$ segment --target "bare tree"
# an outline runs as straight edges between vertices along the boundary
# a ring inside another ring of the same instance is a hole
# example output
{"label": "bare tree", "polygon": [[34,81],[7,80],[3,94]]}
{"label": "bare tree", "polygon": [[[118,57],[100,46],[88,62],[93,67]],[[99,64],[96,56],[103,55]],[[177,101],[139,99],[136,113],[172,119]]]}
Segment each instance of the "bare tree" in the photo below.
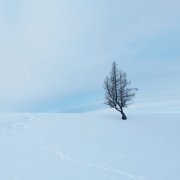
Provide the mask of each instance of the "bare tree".
{"label": "bare tree", "polygon": [[126,109],[128,105],[132,103],[132,99],[133,99],[137,90],[137,88],[129,88],[129,86],[131,83],[132,82],[128,81],[127,82],[126,73],[122,71],[117,68],[117,64],[114,62],[113,62],[111,71],[110,76],[107,76],[104,82],[105,96],[105,104],[106,104],[112,108],[114,108],[121,113],[123,121],[124,120],[128,119],[127,118],[123,110],[125,107]]}

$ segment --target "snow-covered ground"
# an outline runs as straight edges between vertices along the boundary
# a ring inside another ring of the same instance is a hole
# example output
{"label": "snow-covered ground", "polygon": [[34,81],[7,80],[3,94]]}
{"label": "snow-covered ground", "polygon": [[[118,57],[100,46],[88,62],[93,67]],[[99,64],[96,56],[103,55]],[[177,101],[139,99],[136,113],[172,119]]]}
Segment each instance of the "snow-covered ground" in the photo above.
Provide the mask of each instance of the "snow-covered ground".
{"label": "snow-covered ground", "polygon": [[128,112],[128,121],[122,121],[119,114],[115,111],[104,110],[96,112],[76,114],[0,114],[0,180],[180,180],[180,114],[176,113],[140,113]]}

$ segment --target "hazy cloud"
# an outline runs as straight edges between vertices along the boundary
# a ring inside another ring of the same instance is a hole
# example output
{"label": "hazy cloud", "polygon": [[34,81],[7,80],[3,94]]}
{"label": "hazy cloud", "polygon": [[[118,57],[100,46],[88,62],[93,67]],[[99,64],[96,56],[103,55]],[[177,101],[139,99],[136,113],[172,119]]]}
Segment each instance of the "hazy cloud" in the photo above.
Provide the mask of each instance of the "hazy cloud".
{"label": "hazy cloud", "polygon": [[[169,34],[178,34],[180,30],[180,13],[178,8],[180,4],[179,1],[141,1],[143,0],[134,1],[130,0],[126,1],[90,0],[86,1],[80,0],[75,1],[69,0],[64,0],[60,1],[56,0],[15,0],[13,1],[0,2],[0,32],[1,36],[0,47],[0,110],[5,111],[19,110],[28,111],[42,111],[50,109],[56,109],[68,100],[69,105],[77,100],[74,99],[90,96],[91,100],[87,98],[89,103],[93,100],[99,102],[102,97],[100,93],[103,93],[102,84],[105,76],[109,71],[112,61],[117,61],[120,67],[128,72],[131,79],[146,92],[147,85],[145,78],[149,73],[153,82],[157,74],[166,79],[169,63],[171,63],[170,69],[175,69],[175,75],[170,78],[178,80],[179,72],[176,68],[180,65],[179,61],[180,53],[171,49],[168,51],[170,44],[179,45],[180,36],[175,38]],[[152,74],[150,68],[152,68]]]}

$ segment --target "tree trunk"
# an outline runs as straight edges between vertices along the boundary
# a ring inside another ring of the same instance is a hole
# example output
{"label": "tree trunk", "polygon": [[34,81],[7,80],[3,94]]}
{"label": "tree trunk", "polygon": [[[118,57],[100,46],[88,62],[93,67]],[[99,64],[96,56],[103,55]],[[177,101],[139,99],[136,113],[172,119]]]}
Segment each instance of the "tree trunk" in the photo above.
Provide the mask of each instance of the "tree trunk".
{"label": "tree trunk", "polygon": [[122,116],[122,120],[127,120],[127,118],[124,112],[122,110],[121,112]]}

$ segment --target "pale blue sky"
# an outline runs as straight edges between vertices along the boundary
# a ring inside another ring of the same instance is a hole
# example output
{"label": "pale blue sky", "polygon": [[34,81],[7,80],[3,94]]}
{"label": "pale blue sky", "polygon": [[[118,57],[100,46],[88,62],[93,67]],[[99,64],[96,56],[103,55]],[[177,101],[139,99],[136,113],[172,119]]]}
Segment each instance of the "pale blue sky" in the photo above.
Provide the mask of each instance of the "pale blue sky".
{"label": "pale blue sky", "polygon": [[143,103],[150,104],[153,102],[160,105],[171,102],[171,109],[177,110],[177,103],[180,99],[180,23],[180,1],[176,0],[147,0],[149,1],[139,0],[135,1],[131,0],[75,0],[10,0],[4,1],[0,0],[0,100],[0,111],[23,111],[41,112],[52,111],[75,112],[96,109],[102,107],[104,95],[103,86],[104,77],[110,72],[112,61],[116,61],[121,69],[127,72],[128,77],[133,81],[132,86],[138,87],[139,91],[134,106],[141,107]]}

